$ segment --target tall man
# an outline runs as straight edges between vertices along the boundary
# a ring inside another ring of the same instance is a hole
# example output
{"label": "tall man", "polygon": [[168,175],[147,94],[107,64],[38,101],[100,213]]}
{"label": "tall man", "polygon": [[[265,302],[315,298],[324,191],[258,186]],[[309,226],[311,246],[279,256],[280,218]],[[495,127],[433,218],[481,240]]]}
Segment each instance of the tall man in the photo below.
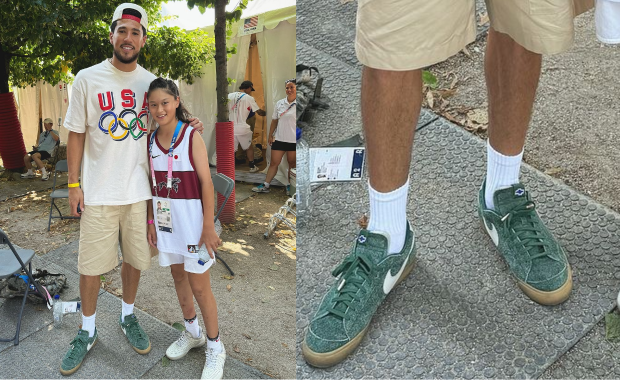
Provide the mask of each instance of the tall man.
{"label": "tall man", "polygon": [[45,131],[40,134],[37,147],[33,147],[33,151],[27,153],[24,157],[24,162],[27,172],[21,175],[22,178],[34,178],[35,176],[31,162],[33,159],[41,171],[42,177],[42,181],[45,181],[49,179],[49,175],[46,170],[45,166],[42,161],[50,158],[53,151],[59,139],[58,133],[52,129],[53,123],[52,119],[46,118],[44,121],[44,125]]}
{"label": "tall man", "polygon": [[[410,162],[414,132],[421,108],[422,68],[445,60],[474,40],[476,32],[475,1],[417,0],[359,1],[357,20],[356,53],[363,66],[361,103],[363,126],[366,135],[369,179],[370,218],[368,228],[360,232],[352,252],[334,272],[338,279],[325,296],[308,328],[302,349],[307,363],[321,367],[331,366],[341,361],[359,345],[375,312],[390,291],[411,272],[415,255],[413,231],[406,215]],[[542,54],[561,53],[573,44],[573,17],[592,6],[592,0],[550,0],[520,1],[486,0],[491,23],[485,58],[485,71],[489,101],[489,141],[487,147],[487,174],[479,193],[479,214],[487,231],[520,287],[528,297],[541,304],[554,305],[567,300],[572,287],[571,270],[565,253],[535,211],[535,205],[519,178],[524,144],[540,74]],[[402,98],[402,88],[412,90],[408,98]]]}
{"label": "tall man", "polygon": [[[118,265],[117,249],[120,242],[123,259],[121,273],[123,291],[122,306],[118,319],[120,327],[135,351],[141,354],[147,354],[151,348],[149,337],[140,326],[133,309],[141,271],[149,267],[151,258],[147,241],[147,200],[151,198],[148,176],[147,147],[147,102],[146,95],[150,82],[157,77],[137,64],[138,55],[147,38],[148,20],[144,9],[134,4],[126,3],[118,6],[113,14],[109,40],[113,47],[113,57],[81,71],[76,76],[65,124],[70,133],[68,138],[69,200],[73,216],[81,216],[78,264],[82,313],[82,325],[62,361],[60,372],[64,375],[72,374],[79,368],[86,354],[98,340],[95,323],[97,298],[100,287],[100,275],[113,269]],[[192,124],[198,123],[198,130],[202,129],[201,123],[194,119]]]}
{"label": "tall man", "polygon": [[254,90],[252,81],[243,81],[239,88],[240,91],[232,93],[228,95],[229,121],[234,122],[234,135],[235,153],[239,145],[246,152],[251,174],[259,170],[255,165],[254,158],[254,150],[252,142],[253,132],[250,126],[247,122],[248,117],[252,111],[261,116],[265,116],[266,112],[259,107],[254,99],[250,94]]}

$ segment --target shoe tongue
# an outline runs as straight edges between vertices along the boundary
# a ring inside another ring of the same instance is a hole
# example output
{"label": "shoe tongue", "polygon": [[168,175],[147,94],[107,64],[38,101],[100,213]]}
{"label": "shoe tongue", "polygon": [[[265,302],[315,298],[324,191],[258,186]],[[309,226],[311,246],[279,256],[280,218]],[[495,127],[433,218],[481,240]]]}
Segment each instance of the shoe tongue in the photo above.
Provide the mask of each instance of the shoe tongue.
{"label": "shoe tongue", "polygon": [[[355,247],[356,251],[362,250],[367,253],[374,263],[377,263],[384,258],[389,246],[389,236],[386,232],[378,231],[370,231],[363,229],[359,232]],[[380,255],[376,254],[379,252],[383,253]]]}
{"label": "shoe tongue", "polygon": [[528,197],[524,187],[522,183],[517,183],[507,188],[501,189],[496,191],[494,195],[494,203],[496,211],[500,214],[504,215],[510,212],[516,207],[525,203],[528,201]]}

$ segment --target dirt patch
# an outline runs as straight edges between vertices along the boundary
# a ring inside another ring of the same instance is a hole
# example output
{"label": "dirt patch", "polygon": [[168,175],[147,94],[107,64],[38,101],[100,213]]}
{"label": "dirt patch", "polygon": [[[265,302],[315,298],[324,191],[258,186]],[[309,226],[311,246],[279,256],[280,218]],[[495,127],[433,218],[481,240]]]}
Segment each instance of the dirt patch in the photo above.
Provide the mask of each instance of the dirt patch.
{"label": "dirt patch", "polygon": [[[47,230],[50,207],[50,189],[41,191],[28,193],[28,195],[0,202],[0,227],[9,237],[12,243],[24,248],[33,250],[39,255],[44,254],[61,246],[79,239],[79,220],[73,219],[62,220],[53,218],[49,233]],[[68,200],[63,199],[56,202],[63,215],[69,215]],[[54,208],[54,216],[59,215]]]}

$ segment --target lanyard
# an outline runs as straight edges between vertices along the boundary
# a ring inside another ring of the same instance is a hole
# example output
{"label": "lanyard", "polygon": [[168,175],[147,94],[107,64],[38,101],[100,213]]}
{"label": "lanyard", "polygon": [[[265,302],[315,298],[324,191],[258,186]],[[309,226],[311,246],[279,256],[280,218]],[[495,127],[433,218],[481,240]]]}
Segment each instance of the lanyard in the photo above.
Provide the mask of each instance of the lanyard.
{"label": "lanyard", "polygon": [[[171,145],[169,149],[168,156],[168,165],[167,182],[166,186],[168,190],[168,198],[172,187],[172,172],[173,156],[174,146],[176,142],[179,132],[183,124],[183,123],[180,119],[178,122],[171,141]],[[159,128],[151,135],[149,146],[149,156],[151,171],[153,185],[155,189],[156,197],[157,195],[157,185],[153,163],[152,154],[152,148],[154,141],[155,136]]]}
{"label": "lanyard", "polygon": [[292,107],[296,105],[296,102],[294,102],[289,105],[289,106],[285,111],[280,114],[278,118],[280,118],[289,111]]}

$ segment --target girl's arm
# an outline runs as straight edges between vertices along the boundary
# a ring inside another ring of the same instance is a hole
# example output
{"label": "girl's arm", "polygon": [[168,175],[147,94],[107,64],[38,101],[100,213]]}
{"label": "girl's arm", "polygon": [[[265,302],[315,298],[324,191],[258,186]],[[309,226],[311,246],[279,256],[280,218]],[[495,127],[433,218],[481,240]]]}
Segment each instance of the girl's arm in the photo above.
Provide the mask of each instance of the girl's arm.
{"label": "girl's arm", "polygon": [[215,231],[214,218],[214,191],[209,168],[207,150],[204,142],[200,135],[192,134],[192,150],[194,167],[201,184],[201,194],[203,209],[203,224],[201,237],[198,246],[206,245],[207,250],[212,258],[215,258],[214,253],[221,242]]}

